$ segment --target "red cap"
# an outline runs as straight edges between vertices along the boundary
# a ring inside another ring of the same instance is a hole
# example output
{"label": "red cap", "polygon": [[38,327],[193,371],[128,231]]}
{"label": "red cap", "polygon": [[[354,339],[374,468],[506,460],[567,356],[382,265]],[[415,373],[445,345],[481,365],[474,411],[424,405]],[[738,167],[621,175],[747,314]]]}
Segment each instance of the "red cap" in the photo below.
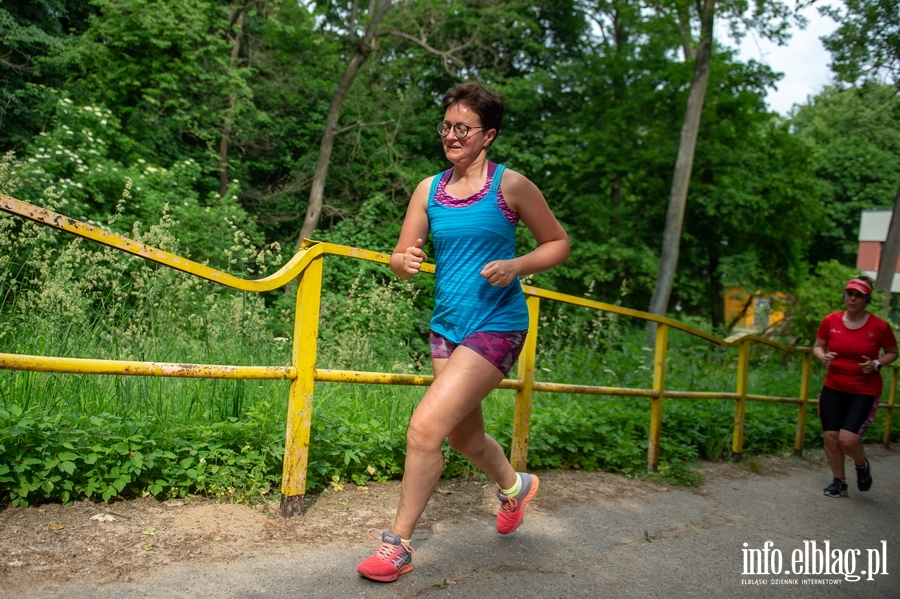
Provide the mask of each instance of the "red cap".
{"label": "red cap", "polygon": [[853,279],[845,286],[844,291],[851,290],[855,290],[860,292],[867,296],[871,295],[872,289],[866,282],[859,279]]}

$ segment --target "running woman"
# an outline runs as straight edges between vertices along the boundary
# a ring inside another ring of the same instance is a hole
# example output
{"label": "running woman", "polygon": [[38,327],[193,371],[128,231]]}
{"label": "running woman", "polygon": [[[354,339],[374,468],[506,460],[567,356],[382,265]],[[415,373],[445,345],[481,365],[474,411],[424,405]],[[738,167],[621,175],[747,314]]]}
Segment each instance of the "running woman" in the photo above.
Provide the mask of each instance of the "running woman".
{"label": "running woman", "polygon": [[881,368],[898,358],[897,343],[892,329],[888,323],[867,311],[871,298],[874,283],[870,277],[862,276],[849,281],[843,291],[844,311],[832,313],[824,318],[819,328],[813,350],[814,355],[827,367],[825,382],[819,398],[819,415],[822,422],[826,456],[833,475],[833,482],[824,489],[825,496],[837,498],[848,496],[848,489],[845,473],[845,456],[853,460],[856,470],[858,491],[865,492],[871,488],[873,480],[870,467],[861,438],[874,418],[882,391]]}
{"label": "running woman", "polygon": [[[381,542],[377,550],[357,566],[359,574],[374,581],[391,582],[412,569],[412,533],[435,489],[443,468],[441,445],[445,440],[497,483],[500,505],[495,526],[499,534],[511,534],[521,525],[526,507],[541,483],[535,474],[515,472],[499,443],[485,432],[481,402],[508,374],[523,346],[529,323],[526,301],[518,277],[548,270],[569,257],[569,238],[550,210],[540,190],[524,175],[487,160],[487,154],[501,127],[504,110],[501,95],[475,82],[453,86],[443,97],[444,119],[437,124],[445,155],[453,167],[420,183],[414,192],[389,266],[404,281],[417,274],[427,257],[422,248],[430,232],[435,252],[436,284],[430,339],[434,379],[412,416],[407,433],[407,452],[399,502],[391,529],[371,536]],[[521,219],[537,241],[537,249],[516,258],[515,229]]]}

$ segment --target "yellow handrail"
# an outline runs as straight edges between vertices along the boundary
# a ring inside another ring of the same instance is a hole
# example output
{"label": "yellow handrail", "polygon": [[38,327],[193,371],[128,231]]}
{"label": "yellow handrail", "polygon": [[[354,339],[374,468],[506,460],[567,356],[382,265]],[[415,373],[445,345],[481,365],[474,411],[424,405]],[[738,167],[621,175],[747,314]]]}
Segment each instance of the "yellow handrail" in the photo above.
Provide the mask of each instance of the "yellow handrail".
{"label": "yellow handrail", "polygon": [[[46,209],[0,194],[0,210],[20,216],[46,226],[70,233],[216,283],[239,290],[253,292],[263,292],[278,289],[299,276],[313,260],[325,254],[341,255],[375,262],[389,263],[389,256],[379,252],[305,240],[294,257],[274,274],[257,280],[247,280],[127,238],[104,229],[87,224]],[[422,271],[433,273],[433,264],[423,264]]]}
{"label": "yellow handrail", "polygon": [[0,354],[0,368],[10,370],[80,374],[94,374],[132,376],[151,376],[181,378],[203,378],[273,380],[297,379],[297,369],[293,367],[253,366],[222,366],[176,363],[142,362],[119,360],[86,359],[57,357],[51,357],[17,354]]}
{"label": "yellow handrail", "polygon": [[[518,379],[504,379],[498,387],[517,391],[510,459],[516,469],[526,469],[532,396],[536,392],[643,397],[651,400],[648,452],[648,470],[657,470],[663,417],[663,399],[736,400],[732,453],[739,459],[743,451],[744,420],[747,401],[799,404],[794,453],[801,454],[808,406],[819,402],[809,399],[812,348],[787,346],[757,335],[745,334],[723,339],[667,317],[526,285],[523,286],[530,315],[527,339],[519,360]],[[302,513],[304,506],[314,382],[415,385],[428,386],[434,377],[418,375],[316,369],[316,356],[323,259],[328,254],[388,264],[389,254],[305,239],[294,257],[274,274],[257,280],[243,279],[0,193],[0,210],[64,231],[225,286],[249,292],[262,292],[277,289],[298,278],[291,367],[207,365],[52,357],[0,353],[0,369],[66,373],[233,379],[290,379],[282,489],[282,516]],[[545,299],[655,322],[658,326],[653,365],[653,384],[651,389],[610,387],[535,381],[535,367],[540,301]],[[677,329],[723,347],[739,346],[737,387],[735,393],[665,390],[665,377],[669,329]],[[751,342],[767,345],[786,352],[804,354],[799,397],[779,397],[750,394],[747,389]],[[888,405],[880,406],[887,411],[884,444],[888,446],[898,381],[897,370],[892,368]],[[422,264],[422,272],[434,273],[434,264]]]}

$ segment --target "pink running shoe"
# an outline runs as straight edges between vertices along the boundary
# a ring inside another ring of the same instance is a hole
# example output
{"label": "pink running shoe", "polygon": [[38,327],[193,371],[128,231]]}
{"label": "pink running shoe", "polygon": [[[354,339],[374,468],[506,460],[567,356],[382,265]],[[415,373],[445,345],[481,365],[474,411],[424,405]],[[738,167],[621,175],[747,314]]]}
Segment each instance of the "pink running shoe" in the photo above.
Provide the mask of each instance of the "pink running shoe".
{"label": "pink running shoe", "polygon": [[522,487],[519,493],[514,497],[507,497],[498,489],[497,494],[501,504],[500,508],[497,514],[496,528],[499,534],[509,534],[513,532],[520,526],[524,519],[525,506],[534,496],[538,490],[540,483],[538,476],[526,473],[518,473],[522,482]]}
{"label": "pink running shoe", "polygon": [[400,575],[410,572],[413,568],[411,562],[413,550],[411,546],[403,543],[398,535],[388,531],[383,532],[371,528],[368,533],[371,538],[381,540],[381,544],[375,552],[358,565],[357,571],[360,575],[371,580],[381,582],[392,582],[397,580]]}

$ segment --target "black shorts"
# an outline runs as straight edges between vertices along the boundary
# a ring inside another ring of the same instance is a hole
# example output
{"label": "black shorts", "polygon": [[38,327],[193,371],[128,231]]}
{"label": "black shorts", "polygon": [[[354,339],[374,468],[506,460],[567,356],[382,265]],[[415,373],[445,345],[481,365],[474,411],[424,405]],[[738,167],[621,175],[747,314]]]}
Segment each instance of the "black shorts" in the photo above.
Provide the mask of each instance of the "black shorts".
{"label": "black shorts", "polygon": [[874,395],[856,394],[838,391],[825,386],[819,396],[818,412],[822,423],[823,431],[833,431],[846,430],[862,436],[872,422],[879,404]]}

